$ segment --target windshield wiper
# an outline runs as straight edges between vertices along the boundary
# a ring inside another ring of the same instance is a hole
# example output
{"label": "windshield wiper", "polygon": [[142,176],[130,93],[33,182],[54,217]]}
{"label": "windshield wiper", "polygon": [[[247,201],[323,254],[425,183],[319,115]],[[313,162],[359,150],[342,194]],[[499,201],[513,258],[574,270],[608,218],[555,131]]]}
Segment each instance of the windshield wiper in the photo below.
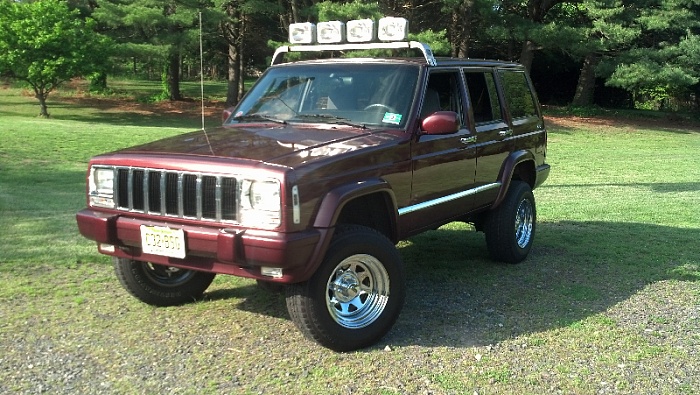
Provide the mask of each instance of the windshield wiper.
{"label": "windshield wiper", "polygon": [[283,124],[288,123],[284,120],[283,120],[268,116],[263,114],[254,113],[252,114],[238,115],[234,117],[233,116],[233,120],[240,121],[260,121],[260,120],[273,122]]}
{"label": "windshield wiper", "polygon": [[338,124],[356,127],[362,129],[366,129],[366,125],[352,122],[350,119],[329,114],[300,114],[295,117],[296,119],[309,120],[318,120],[323,121],[327,123]]}

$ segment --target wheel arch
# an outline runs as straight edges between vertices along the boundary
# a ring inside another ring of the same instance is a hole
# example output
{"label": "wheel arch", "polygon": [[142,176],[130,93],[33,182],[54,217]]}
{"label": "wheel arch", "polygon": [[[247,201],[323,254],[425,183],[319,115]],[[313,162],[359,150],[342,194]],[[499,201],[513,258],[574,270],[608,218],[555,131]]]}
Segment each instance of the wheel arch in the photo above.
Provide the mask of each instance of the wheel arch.
{"label": "wheel arch", "polygon": [[498,179],[501,184],[499,192],[490,209],[495,209],[501,204],[505,197],[510,186],[510,182],[514,179],[523,181],[530,185],[534,190],[536,179],[536,174],[535,157],[530,151],[524,150],[520,150],[511,153],[506,159],[501,168]]}
{"label": "wheel arch", "polygon": [[322,228],[330,228],[335,226],[339,223],[361,225],[377,230],[395,243],[397,242],[397,229],[398,217],[395,197],[392,190],[387,182],[381,179],[371,179],[335,188],[327,193],[322,200],[313,227]]}

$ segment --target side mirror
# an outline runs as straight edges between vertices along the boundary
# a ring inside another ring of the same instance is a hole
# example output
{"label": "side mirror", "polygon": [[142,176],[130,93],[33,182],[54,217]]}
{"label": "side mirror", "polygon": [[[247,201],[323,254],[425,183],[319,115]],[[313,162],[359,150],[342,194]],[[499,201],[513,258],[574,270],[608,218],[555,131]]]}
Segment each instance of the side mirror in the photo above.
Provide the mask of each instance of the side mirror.
{"label": "side mirror", "polygon": [[231,107],[224,109],[222,113],[222,123],[224,123],[231,115],[233,111],[234,107]]}
{"label": "side mirror", "polygon": [[426,117],[421,124],[421,128],[425,134],[434,135],[443,135],[456,133],[460,127],[459,115],[455,112],[449,111],[438,111]]}

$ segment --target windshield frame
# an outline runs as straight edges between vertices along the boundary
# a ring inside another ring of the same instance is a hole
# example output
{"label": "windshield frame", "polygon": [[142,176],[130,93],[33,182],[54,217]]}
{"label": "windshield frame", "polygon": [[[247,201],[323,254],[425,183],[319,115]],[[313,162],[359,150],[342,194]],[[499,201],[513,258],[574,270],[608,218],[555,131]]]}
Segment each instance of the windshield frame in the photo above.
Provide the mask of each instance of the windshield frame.
{"label": "windshield frame", "polygon": [[363,128],[405,129],[410,122],[423,70],[418,62],[375,59],[334,59],[330,60],[287,63],[268,68],[234,109],[224,124],[229,125],[250,123],[271,122],[290,124],[329,124]]}

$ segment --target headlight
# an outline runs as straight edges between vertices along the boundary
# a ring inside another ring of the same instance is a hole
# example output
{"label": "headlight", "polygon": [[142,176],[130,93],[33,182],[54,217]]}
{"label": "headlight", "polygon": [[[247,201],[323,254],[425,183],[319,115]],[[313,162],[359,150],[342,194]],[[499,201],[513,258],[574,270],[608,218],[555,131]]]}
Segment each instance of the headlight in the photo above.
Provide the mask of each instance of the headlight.
{"label": "headlight", "polygon": [[89,182],[89,198],[91,206],[95,206],[111,208],[115,208],[114,197],[114,168],[91,167]]}
{"label": "headlight", "polygon": [[243,180],[241,193],[240,222],[245,226],[253,226],[265,228],[274,228],[280,225],[281,221],[281,192],[280,181],[273,179],[265,180]]}

